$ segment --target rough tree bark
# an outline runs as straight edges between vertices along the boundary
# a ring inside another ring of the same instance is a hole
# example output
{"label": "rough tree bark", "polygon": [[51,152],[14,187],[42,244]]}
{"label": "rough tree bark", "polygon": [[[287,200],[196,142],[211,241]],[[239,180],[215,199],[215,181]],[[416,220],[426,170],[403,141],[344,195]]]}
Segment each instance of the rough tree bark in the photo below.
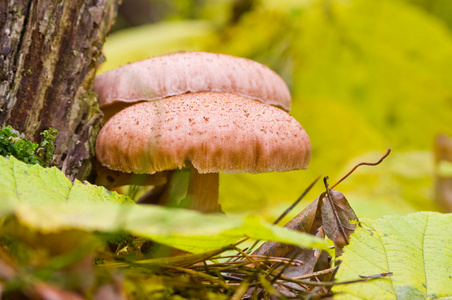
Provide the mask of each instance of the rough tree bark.
{"label": "rough tree bark", "polygon": [[41,131],[50,127],[58,129],[59,133],[56,142],[55,156],[53,164],[63,170],[70,179],[84,179],[90,174],[95,138],[100,127],[102,118],[92,86],[96,68],[102,59],[101,49],[110,28],[113,23],[120,0],[0,0],[0,127],[11,125],[30,139],[39,142]]}

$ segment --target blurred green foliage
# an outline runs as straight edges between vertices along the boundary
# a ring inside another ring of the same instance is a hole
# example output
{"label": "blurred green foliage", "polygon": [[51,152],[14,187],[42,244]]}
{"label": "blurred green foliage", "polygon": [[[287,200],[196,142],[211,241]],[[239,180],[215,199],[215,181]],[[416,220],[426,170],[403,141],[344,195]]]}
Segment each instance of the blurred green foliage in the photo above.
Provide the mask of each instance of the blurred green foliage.
{"label": "blurred green foliage", "polygon": [[[107,61],[101,66],[100,73],[122,64],[169,52],[185,50],[199,50],[225,53],[250,58],[267,65],[282,76],[291,89],[293,98],[292,115],[298,119],[310,136],[312,144],[312,161],[308,170],[284,173],[252,174],[222,174],[220,188],[220,200],[226,212],[255,211],[273,219],[320,174],[328,175],[332,184],[363,158],[375,162],[390,147],[394,153],[378,167],[365,167],[356,171],[354,175],[336,189],[342,189],[359,215],[375,217],[385,214],[401,214],[418,210],[438,210],[432,199],[434,165],[432,151],[435,136],[440,132],[452,134],[452,35],[452,3],[447,0],[304,0],[254,0],[244,1],[222,0],[210,1],[168,0],[162,9],[162,1],[143,0],[149,4],[149,10],[158,7],[161,14],[146,25],[119,29],[111,35],[104,48]],[[318,184],[308,198],[313,200],[325,188]]]}

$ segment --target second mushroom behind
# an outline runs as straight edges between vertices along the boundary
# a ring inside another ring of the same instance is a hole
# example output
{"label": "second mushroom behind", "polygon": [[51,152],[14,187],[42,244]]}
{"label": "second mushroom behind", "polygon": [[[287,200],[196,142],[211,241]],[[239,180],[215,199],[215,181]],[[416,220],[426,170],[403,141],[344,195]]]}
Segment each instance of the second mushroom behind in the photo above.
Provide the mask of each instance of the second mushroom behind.
{"label": "second mushroom behind", "polygon": [[151,102],[144,102],[129,107],[112,117],[101,130],[97,139],[96,152],[99,162],[110,169],[138,174],[152,174],[166,170],[175,170],[185,168],[190,169],[190,178],[187,192],[188,208],[206,212],[219,212],[218,197],[219,172],[233,173],[244,172],[257,173],[275,171],[281,172],[307,168],[311,153],[310,140],[302,126],[286,112],[273,106],[231,93],[204,92],[179,95]]}
{"label": "second mushroom behind", "polygon": [[228,92],[240,95],[282,108],[286,111],[290,111],[291,101],[290,91],[281,77],[266,66],[248,59],[224,54],[204,52],[177,52],[132,63],[96,76],[94,84],[94,90],[98,95],[98,101],[106,119],[126,107],[142,101],[152,101],[189,92],[193,93],[202,92]]}

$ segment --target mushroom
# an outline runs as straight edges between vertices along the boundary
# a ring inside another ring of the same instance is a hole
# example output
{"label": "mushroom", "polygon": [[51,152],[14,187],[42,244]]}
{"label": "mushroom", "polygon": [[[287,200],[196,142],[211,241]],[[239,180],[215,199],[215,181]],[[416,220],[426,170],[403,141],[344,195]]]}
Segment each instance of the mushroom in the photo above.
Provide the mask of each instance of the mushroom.
{"label": "mushroom", "polygon": [[161,171],[188,168],[191,172],[187,191],[188,207],[203,212],[212,212],[219,211],[218,198],[219,172],[235,173],[240,172],[256,173],[274,171],[280,172],[308,168],[311,151],[309,137],[301,125],[286,112],[278,108],[236,94],[220,92],[203,92],[178,95],[155,101],[138,103],[123,110],[112,117],[101,130],[97,138],[96,153],[100,163],[110,169],[138,174],[154,174]]}
{"label": "mushroom", "polygon": [[[98,95],[98,101],[106,120],[124,108],[139,102],[156,100],[175,95],[191,92],[228,92],[240,95],[282,108],[288,112],[291,104],[291,98],[289,90],[284,81],[273,71],[266,66],[252,60],[223,54],[204,52],[178,52],[133,63],[123,66],[97,76],[94,83],[94,90]],[[96,184],[111,188],[122,184],[155,183],[162,182],[162,176],[158,175],[138,178],[126,173],[98,168]],[[167,172],[164,179],[171,176],[171,172]]]}
{"label": "mushroom", "polygon": [[252,60],[223,54],[204,52],[178,52],[125,65],[97,76],[94,83],[94,90],[98,95],[99,104],[106,120],[122,109],[135,103],[143,101],[150,101],[190,92],[230,92],[276,106],[288,111],[290,110],[291,100],[289,89],[283,80],[273,71],[266,66]]}

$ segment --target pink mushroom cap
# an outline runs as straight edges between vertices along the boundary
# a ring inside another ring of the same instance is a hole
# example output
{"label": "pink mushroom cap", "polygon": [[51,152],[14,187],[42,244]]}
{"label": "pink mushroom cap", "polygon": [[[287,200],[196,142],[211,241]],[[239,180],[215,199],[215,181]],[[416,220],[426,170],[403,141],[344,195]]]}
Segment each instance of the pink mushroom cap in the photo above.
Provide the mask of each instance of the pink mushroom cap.
{"label": "pink mushroom cap", "polygon": [[98,161],[110,169],[126,172],[153,174],[157,172],[182,168],[189,163],[202,174],[206,173],[227,172],[231,173],[244,172],[256,173],[274,171],[285,171],[308,168],[311,152],[311,147],[309,137],[301,125],[286,112],[273,106],[231,93],[204,92],[183,94],[156,101],[139,103],[129,107],[116,114],[107,122],[98,135],[96,150]]}
{"label": "pink mushroom cap", "polygon": [[94,90],[98,95],[98,100],[101,108],[105,111],[116,105],[111,115],[130,104],[143,101],[150,101],[190,92],[229,92],[257,100],[290,111],[291,97],[289,89],[280,76],[266,66],[248,59],[222,54],[203,52],[179,52],[128,64],[97,76],[94,83]]}

